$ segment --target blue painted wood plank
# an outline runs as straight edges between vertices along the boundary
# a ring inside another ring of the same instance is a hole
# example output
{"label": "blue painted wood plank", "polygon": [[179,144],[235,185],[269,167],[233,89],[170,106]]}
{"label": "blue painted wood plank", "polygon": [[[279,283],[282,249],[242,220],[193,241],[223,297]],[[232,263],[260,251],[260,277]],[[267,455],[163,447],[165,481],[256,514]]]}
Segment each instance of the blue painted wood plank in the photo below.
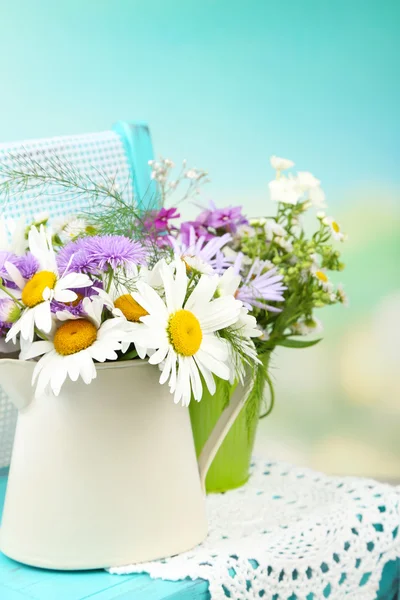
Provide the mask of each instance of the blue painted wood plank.
{"label": "blue painted wood plank", "polygon": [[[132,579],[115,588],[104,591],[86,598],[84,600],[188,600],[209,600],[210,596],[208,592],[208,582],[201,580],[194,581],[188,580],[176,582],[172,581],[152,580],[147,574],[139,579]],[[126,576],[115,576],[124,578]]]}
{"label": "blue painted wood plank", "polygon": [[18,591],[8,588],[1,586],[0,587],[0,599],[3,600],[29,600],[28,596]]}
{"label": "blue painted wood plank", "polygon": [[[0,600],[153,600],[205,600],[209,598],[207,582],[201,580],[195,581],[188,580],[176,582],[153,580],[146,574],[127,575],[123,576],[111,575],[103,571],[61,572],[39,569],[23,565],[12,560],[0,553]],[[3,507],[7,481],[5,476],[0,477],[0,516]]]}

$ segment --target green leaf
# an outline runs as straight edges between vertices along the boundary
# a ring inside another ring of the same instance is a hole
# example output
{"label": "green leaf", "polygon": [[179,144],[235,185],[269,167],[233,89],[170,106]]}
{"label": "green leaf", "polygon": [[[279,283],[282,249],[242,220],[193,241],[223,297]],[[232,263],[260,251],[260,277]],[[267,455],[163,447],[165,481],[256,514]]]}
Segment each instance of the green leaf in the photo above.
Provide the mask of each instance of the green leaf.
{"label": "green leaf", "polygon": [[130,360],[138,357],[138,355],[136,349],[131,349],[133,350],[128,351],[124,354],[122,354],[119,360]]}
{"label": "green leaf", "polygon": [[322,338],[318,338],[320,339],[306,341],[302,340],[298,340],[287,338],[283,338],[275,343],[278,345],[290,348],[306,348],[311,347],[315,345],[320,342]]}

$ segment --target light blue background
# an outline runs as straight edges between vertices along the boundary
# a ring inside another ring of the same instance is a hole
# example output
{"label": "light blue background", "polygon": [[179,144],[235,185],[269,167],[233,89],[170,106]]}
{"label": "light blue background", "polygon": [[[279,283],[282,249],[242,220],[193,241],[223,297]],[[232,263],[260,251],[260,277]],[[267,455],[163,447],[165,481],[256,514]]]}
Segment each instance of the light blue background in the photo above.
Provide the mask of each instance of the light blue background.
{"label": "light blue background", "polygon": [[396,190],[400,180],[400,123],[399,114],[400,98],[399,55],[400,3],[395,0],[313,0],[259,1],[106,0],[2,0],[0,12],[0,141],[107,129],[116,119],[143,119],[151,124],[156,151],[178,160],[186,156],[193,165],[210,170],[213,181],[210,191],[220,202],[246,200],[254,210],[262,205],[271,173],[266,161],[272,153],[293,158],[300,168],[310,170],[322,179],[331,201],[337,202],[363,187]]}

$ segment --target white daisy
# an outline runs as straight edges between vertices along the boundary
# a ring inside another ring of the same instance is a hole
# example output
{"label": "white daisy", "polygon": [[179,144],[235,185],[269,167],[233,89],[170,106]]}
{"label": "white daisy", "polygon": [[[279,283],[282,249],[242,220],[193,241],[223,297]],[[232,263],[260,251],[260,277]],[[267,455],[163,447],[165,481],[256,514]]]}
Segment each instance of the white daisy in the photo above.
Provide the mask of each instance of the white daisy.
{"label": "white daisy", "polygon": [[118,359],[116,351],[121,350],[121,344],[127,334],[125,319],[114,318],[101,322],[102,312],[104,305],[101,299],[96,296],[91,299],[85,297],[82,303],[84,315],[78,318],[66,310],[57,313],[57,318],[61,323],[51,334],[49,340],[34,342],[23,348],[20,359],[27,360],[43,355],[35,367],[32,380],[33,384],[37,383],[35,395],[40,397],[49,385],[56,397],[60,392],[61,388],[67,376],[73,381],[77,381],[80,376],[87,385],[97,376],[94,361],[102,362]]}
{"label": "white daisy", "polygon": [[315,278],[320,286],[321,287],[326,291],[330,293],[332,292],[333,288],[333,284],[329,280],[327,275],[325,269],[323,269],[317,265],[313,265],[310,270],[312,274]]}
{"label": "white daisy", "polygon": [[216,386],[213,373],[222,379],[229,380],[230,370],[226,362],[228,358],[228,350],[226,344],[217,336],[216,332],[232,325],[238,320],[242,304],[232,296],[213,299],[218,283],[218,276],[201,276],[200,280],[186,300],[188,280],[184,263],[179,261],[176,265],[176,272],[174,277],[171,267],[164,264],[161,272],[165,297],[165,302],[156,291],[147,284],[138,282],[139,293],[132,293],[134,298],[149,314],[141,318],[144,325],[134,333],[134,342],[140,345],[157,351],[148,359],[151,364],[163,364],[160,379],[162,385],[168,380],[176,404],[181,401],[185,405],[189,404],[192,392],[195,399],[199,401],[202,396],[201,374],[211,394],[215,393]]}
{"label": "white daisy", "polygon": [[335,221],[333,217],[325,217],[322,219],[322,223],[329,227],[332,237],[336,240],[340,241],[344,241],[346,237],[346,236],[341,230],[339,224]]}
{"label": "white daisy", "polygon": [[[126,352],[133,341],[130,335],[139,327],[144,326],[139,319],[148,314],[146,310],[138,304],[132,295],[132,287],[120,282],[113,280],[108,293],[101,289],[97,290],[105,305],[112,313],[116,317],[127,320],[126,328],[127,336],[121,347],[123,353]],[[146,348],[136,344],[135,345],[139,358],[144,359],[146,355]]]}
{"label": "white daisy", "polygon": [[51,235],[41,226],[39,232],[34,226],[30,229],[28,241],[30,251],[39,263],[39,269],[30,280],[25,280],[19,269],[10,262],[5,262],[5,267],[10,277],[20,290],[21,300],[24,307],[20,318],[14,324],[8,333],[6,341],[13,338],[19,333],[25,340],[33,341],[35,327],[45,333],[49,333],[52,326],[51,301],[55,300],[63,303],[72,302],[77,299],[77,294],[71,289],[88,287],[92,285],[90,278],[85,274],[71,273],[60,277],[58,271],[55,255],[51,242]]}

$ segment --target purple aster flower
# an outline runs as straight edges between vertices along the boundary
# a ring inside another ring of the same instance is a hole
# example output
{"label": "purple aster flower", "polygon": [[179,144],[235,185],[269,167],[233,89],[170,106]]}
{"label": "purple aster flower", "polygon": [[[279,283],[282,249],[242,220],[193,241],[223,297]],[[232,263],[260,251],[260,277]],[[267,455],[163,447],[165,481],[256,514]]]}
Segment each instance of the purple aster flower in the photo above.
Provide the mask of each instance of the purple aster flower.
{"label": "purple aster flower", "polygon": [[145,221],[144,226],[145,224],[146,229],[151,230],[155,229],[157,232],[162,231],[168,231],[174,227],[170,224],[170,220],[175,219],[180,217],[180,213],[178,212],[176,208],[171,208],[167,209],[163,207],[158,211],[153,212]]}
{"label": "purple aster flower", "polygon": [[114,271],[119,267],[125,268],[133,265],[144,264],[146,259],[146,251],[143,245],[124,236],[120,235],[105,235],[103,236],[98,236],[83,238],[82,245],[88,259],[94,263],[100,271],[104,271],[111,267]]}
{"label": "purple aster flower", "polygon": [[57,263],[60,274],[72,272],[85,273],[95,272],[97,265],[93,257],[88,254],[86,247],[86,238],[80,238],[75,241],[70,242],[60,250],[57,256]]}
{"label": "purple aster flower", "polygon": [[36,258],[29,252],[24,256],[18,258],[16,265],[24,278],[29,281],[33,276],[39,269],[39,264]]}
{"label": "purple aster flower", "polygon": [[[281,309],[270,305],[265,301],[275,301],[279,302],[284,301],[283,293],[287,288],[282,285],[283,277],[277,270],[275,266],[271,268],[268,261],[263,261],[256,259],[243,281],[236,294],[236,297],[243,302],[244,306],[250,310],[254,307],[275,312],[281,312]],[[239,273],[242,262],[239,257],[234,266],[235,272]]]}

